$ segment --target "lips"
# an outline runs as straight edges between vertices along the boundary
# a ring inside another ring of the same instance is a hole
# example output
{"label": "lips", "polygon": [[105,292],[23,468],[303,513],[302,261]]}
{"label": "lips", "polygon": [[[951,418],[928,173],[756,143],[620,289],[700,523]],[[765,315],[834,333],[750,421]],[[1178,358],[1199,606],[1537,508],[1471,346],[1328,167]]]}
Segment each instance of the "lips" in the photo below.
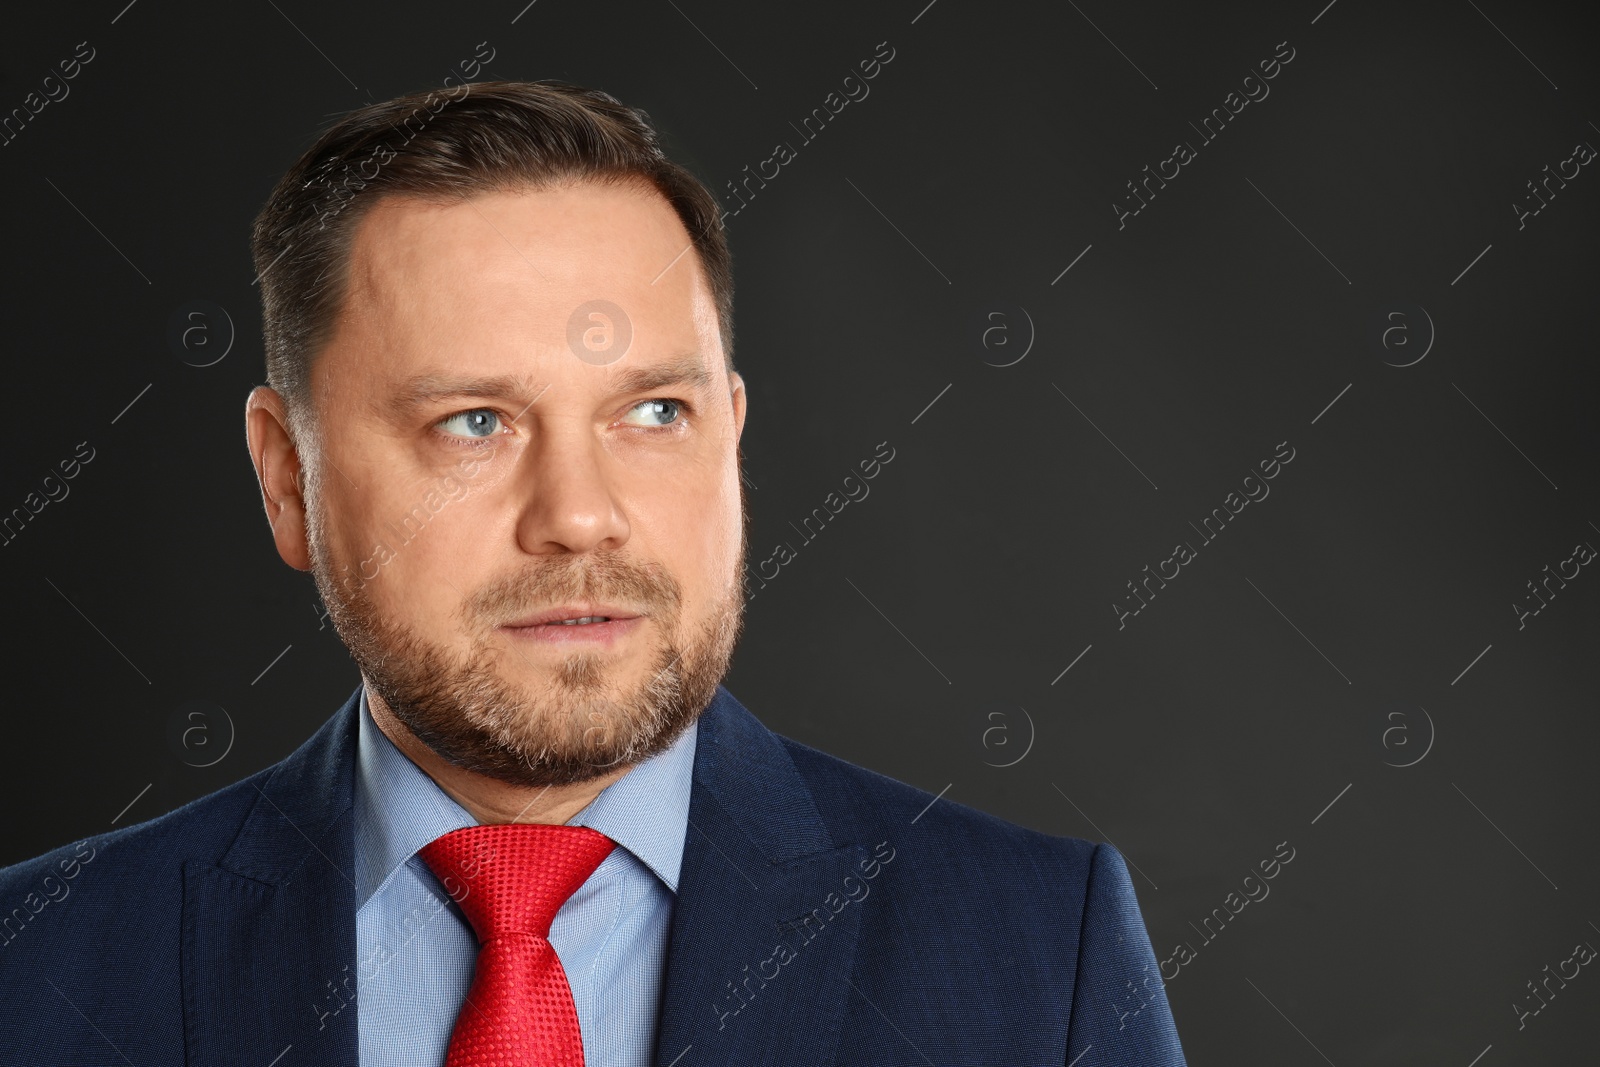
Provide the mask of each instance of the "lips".
{"label": "lips", "polygon": [[503,624],[507,627],[519,628],[561,623],[576,619],[593,618],[614,621],[638,618],[640,613],[618,605],[578,603],[560,606]]}

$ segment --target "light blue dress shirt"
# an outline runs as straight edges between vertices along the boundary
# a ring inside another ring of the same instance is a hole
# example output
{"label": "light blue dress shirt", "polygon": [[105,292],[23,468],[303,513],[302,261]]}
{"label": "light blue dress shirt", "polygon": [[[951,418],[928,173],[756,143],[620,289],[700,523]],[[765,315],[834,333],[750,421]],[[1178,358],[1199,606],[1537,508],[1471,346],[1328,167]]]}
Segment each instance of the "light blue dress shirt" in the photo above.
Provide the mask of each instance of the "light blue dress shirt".
{"label": "light blue dress shirt", "polygon": [[[353,1002],[357,1012],[360,1062],[365,1067],[443,1065],[453,1024],[471,985],[479,945],[469,922],[416,851],[442,834],[477,822],[383,734],[373,720],[362,690],[354,816],[357,911],[357,979]],[[618,845],[556,914],[548,937],[569,979],[581,1031],[585,1063],[597,1067],[648,1067],[653,1056],[670,925],[685,838],[698,723],[685,730],[669,749],[634,767],[568,822],[604,833]]]}

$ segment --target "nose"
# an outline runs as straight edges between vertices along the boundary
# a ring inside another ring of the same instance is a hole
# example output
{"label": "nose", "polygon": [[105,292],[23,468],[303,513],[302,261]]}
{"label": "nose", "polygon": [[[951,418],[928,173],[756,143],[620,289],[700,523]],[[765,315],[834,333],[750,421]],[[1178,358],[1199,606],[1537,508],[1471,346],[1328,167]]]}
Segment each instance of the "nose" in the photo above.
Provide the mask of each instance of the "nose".
{"label": "nose", "polygon": [[620,549],[631,531],[614,483],[614,462],[587,421],[541,421],[528,448],[519,459],[514,484],[520,503],[516,529],[519,547],[531,554],[583,553]]}

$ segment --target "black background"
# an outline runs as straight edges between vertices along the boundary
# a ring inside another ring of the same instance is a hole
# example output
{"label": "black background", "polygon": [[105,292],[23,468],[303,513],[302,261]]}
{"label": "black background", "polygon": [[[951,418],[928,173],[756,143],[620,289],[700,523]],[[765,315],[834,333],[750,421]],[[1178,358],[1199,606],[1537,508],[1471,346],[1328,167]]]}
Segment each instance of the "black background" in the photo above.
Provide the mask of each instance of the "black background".
{"label": "black background", "polygon": [[[1535,216],[1527,184],[1600,137],[1592,23],[1577,5],[1488,3],[972,4],[504,3],[337,5],[285,0],[232,5],[114,0],[8,15],[0,47],[0,113],[9,113],[87,39],[95,58],[0,151],[4,199],[5,424],[0,515],[12,513],[86,440],[95,458],[0,549],[7,627],[2,864],[164,812],[285,757],[326,719],[359,681],[304,575],[287,570],[273,550],[243,438],[244,395],[264,378],[247,226],[275,180],[321,129],[353,106],[441,83],[484,42],[495,55],[480,79],[557,77],[604,89],[651,114],[673,153],[719,192],[787,141],[798,154],[729,224],[738,284],[736,361],[747,382],[752,568],[786,540],[796,556],[753,597],[729,689],[774,729],[942,796],[1051,833],[1112,840],[1127,856],[1158,958],[1194,952],[1165,986],[1191,1063],[1567,1063],[1592,1056],[1600,979],[1584,971],[1535,1016],[1526,984],[1600,936],[1594,676],[1600,581],[1585,567],[1536,615],[1528,584],[1600,537],[1594,450],[1597,177],[1587,165]],[[808,543],[794,527],[884,441],[895,453],[869,489]],[[1211,544],[1192,529],[1284,441],[1295,457]],[[1295,57],[1211,144],[1192,129],[1283,42]],[[883,42],[895,56],[811,143],[793,128]],[[1295,859],[1212,941],[1195,929],[1283,841]],[[1184,140],[1196,159],[1119,229],[1127,185]],[[1182,540],[1197,557],[1120,628],[1115,605]],[[206,320],[208,350],[171,344],[168,324],[195,299],[221,307]]]}

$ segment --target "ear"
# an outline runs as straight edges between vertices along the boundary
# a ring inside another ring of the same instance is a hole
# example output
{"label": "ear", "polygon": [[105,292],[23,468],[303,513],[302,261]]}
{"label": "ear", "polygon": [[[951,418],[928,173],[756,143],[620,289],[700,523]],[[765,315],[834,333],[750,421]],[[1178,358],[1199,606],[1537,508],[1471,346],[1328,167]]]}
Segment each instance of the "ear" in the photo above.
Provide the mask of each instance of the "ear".
{"label": "ear", "polygon": [[246,406],[246,424],[247,444],[261,488],[267,516],[279,554],[286,563],[298,570],[312,570],[307,534],[302,465],[289,433],[286,407],[280,394],[267,386],[258,386],[249,393]]}
{"label": "ear", "polygon": [[741,439],[745,421],[746,412],[747,394],[742,377],[738,372],[730,371],[729,375],[730,397],[732,405],[735,428],[736,440]]}

